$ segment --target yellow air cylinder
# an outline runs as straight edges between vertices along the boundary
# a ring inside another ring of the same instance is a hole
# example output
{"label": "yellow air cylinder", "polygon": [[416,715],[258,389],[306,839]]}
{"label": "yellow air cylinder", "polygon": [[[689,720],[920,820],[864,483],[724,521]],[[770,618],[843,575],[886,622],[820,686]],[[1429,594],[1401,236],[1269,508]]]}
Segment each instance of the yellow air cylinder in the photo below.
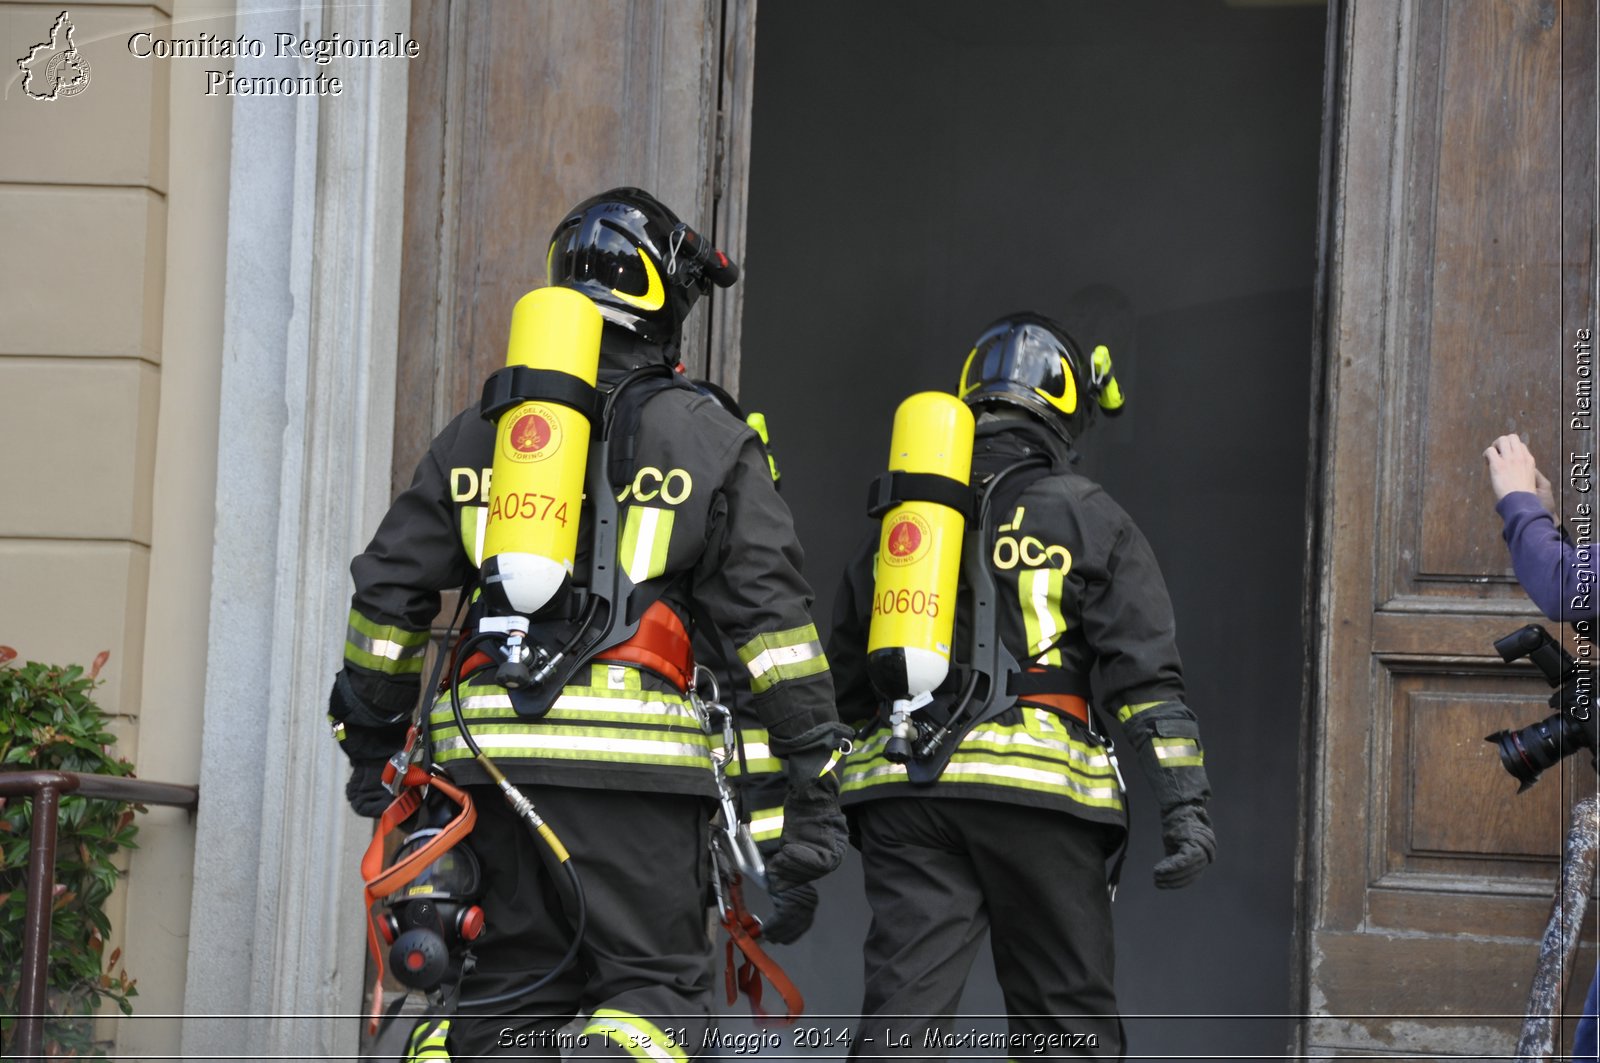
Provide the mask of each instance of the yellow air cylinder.
{"label": "yellow air cylinder", "polygon": [[[868,647],[868,673],[881,695],[897,702],[922,701],[946,679],[949,669],[965,520],[958,510],[930,501],[904,501],[887,511],[882,519]],[[975,418],[958,398],[942,392],[922,392],[908,397],[897,410],[894,421],[889,466],[891,472],[935,474],[967,486],[970,480]]]}
{"label": "yellow air cylinder", "polygon": [[[556,401],[525,401],[502,413],[497,422],[488,515],[483,548],[483,569],[486,580],[496,580],[512,610],[530,616],[548,604],[568,582],[574,567],[591,428],[586,415]],[[514,304],[506,364],[567,373],[593,387],[597,379],[602,316],[589,297],[568,288],[548,287],[529,292]]]}

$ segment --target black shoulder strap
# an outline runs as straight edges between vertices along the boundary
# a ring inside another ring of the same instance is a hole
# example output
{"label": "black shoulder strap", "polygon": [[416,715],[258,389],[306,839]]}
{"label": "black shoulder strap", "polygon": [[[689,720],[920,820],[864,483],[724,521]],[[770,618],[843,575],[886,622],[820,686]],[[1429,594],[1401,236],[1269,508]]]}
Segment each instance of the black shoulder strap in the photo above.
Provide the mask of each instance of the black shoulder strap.
{"label": "black shoulder strap", "polygon": [[1019,481],[1023,486],[1013,497],[1052,469],[1051,461],[1043,454],[1026,457],[993,474],[980,488],[975,518],[962,546],[961,579],[969,638],[963,655],[958,649],[956,661],[964,673],[961,689],[947,719],[922,747],[928,752],[907,763],[908,780],[916,785],[929,785],[938,779],[962,738],[975,726],[998,715],[1015,703],[1016,695],[1011,689],[1011,676],[1022,669],[1000,639],[997,587],[989,564],[988,543],[994,528],[996,503],[1004,486],[1008,492]]}

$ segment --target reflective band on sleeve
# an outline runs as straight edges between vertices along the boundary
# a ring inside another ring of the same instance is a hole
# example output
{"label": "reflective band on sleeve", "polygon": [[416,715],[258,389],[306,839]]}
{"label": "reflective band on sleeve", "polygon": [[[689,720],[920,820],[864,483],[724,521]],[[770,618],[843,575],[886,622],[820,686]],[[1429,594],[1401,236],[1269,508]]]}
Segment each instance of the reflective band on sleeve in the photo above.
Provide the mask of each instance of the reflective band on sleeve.
{"label": "reflective band on sleeve", "polygon": [[776,839],[781,836],[784,819],[782,807],[757,811],[752,815],[749,826],[752,837],[757,843]]}
{"label": "reflective band on sleeve", "polygon": [[1058,568],[1024,570],[1018,574],[1019,595],[1027,642],[1026,656],[1031,659],[1036,658],[1038,664],[1060,666],[1062,659],[1059,649],[1046,649],[1059,640],[1066,628],[1066,623],[1059,607],[1064,575]]}
{"label": "reflective band on sleeve", "polygon": [[1188,767],[1203,767],[1203,751],[1196,740],[1188,738],[1157,738],[1152,739],[1152,745],[1159,764],[1165,768]]}
{"label": "reflective band on sleeve", "polygon": [[729,778],[783,772],[784,763],[772,753],[768,744],[768,735],[765,729],[748,728],[740,731],[740,744],[742,751],[742,758],[737,753],[729,758],[726,769]]}
{"label": "reflective band on sleeve", "polygon": [[801,627],[757,636],[738,650],[738,655],[752,676],[751,688],[753,693],[761,694],[780,682],[814,675],[828,670],[827,662],[815,625],[807,624]]}
{"label": "reflective band on sleeve", "polygon": [[1149,702],[1125,705],[1116,713],[1119,722],[1125,723],[1136,714],[1166,703],[1158,700]]}
{"label": "reflective band on sleeve", "polygon": [[619,562],[635,584],[664,574],[667,565],[668,552],[675,514],[669,509],[636,505],[628,507],[618,548]]}
{"label": "reflective band on sleeve", "polygon": [[688,1058],[684,1050],[657,1026],[644,1018],[612,1009],[598,1009],[579,1036],[595,1036],[604,1038],[622,1048],[632,1057],[643,1060],[654,1060],[663,1063],[686,1063]]}
{"label": "reflective band on sleeve", "polygon": [[428,630],[415,631],[392,625],[378,624],[352,609],[349,616],[344,659],[360,667],[390,675],[421,673],[429,637]]}

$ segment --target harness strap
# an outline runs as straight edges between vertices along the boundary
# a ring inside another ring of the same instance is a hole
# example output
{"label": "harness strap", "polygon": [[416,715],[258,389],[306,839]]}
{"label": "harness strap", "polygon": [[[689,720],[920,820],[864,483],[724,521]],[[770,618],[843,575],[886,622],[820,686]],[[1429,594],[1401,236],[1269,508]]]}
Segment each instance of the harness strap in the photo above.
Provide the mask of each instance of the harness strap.
{"label": "harness strap", "polygon": [[[728,903],[722,915],[721,923],[729,936],[726,946],[726,973],[725,980],[728,1004],[735,1004],[741,990],[749,1000],[752,1013],[759,1020],[769,1017],[761,1002],[763,994],[762,977],[776,989],[785,1004],[786,1016],[774,1020],[785,1025],[794,1023],[803,1012],[804,1002],[799,990],[783,970],[757,943],[762,924],[748,911],[743,901],[740,875],[733,875],[728,885]],[[744,958],[736,973],[734,951],[736,946]]]}
{"label": "harness strap", "polygon": [[658,599],[649,606],[642,615],[635,633],[625,641],[602,651],[595,656],[596,661],[634,664],[648,669],[672,683],[680,693],[687,694],[692,685],[694,666],[691,637],[681,618],[669,605]]}
{"label": "harness strap", "polygon": [[925,501],[943,505],[958,512],[969,522],[974,518],[976,497],[972,488],[959,480],[936,473],[919,473],[903,471],[889,471],[875,479],[869,487],[868,506],[868,517],[878,518],[895,506],[908,501]]}
{"label": "harness strap", "polygon": [[494,420],[502,413],[526,401],[543,400],[572,408],[592,423],[597,419],[600,401],[596,388],[578,377],[558,370],[540,369],[518,364],[505,367],[492,373],[486,381],[480,400],[479,413],[486,420]]}
{"label": "harness strap", "polygon": [[1089,705],[1081,690],[1081,684],[1073,681],[1064,670],[1031,667],[1025,672],[1012,674],[1008,683],[1008,693],[1015,695],[1020,704],[1041,707],[1072,718],[1087,727],[1090,723]]}
{"label": "harness strap", "polygon": [[[430,773],[414,764],[409,766],[403,779],[405,789],[385,811],[361,861],[364,909],[367,914],[367,941],[376,969],[372,1008],[369,1018],[369,1033],[376,1033],[381,1016],[384,958],[374,909],[379,902],[412,882],[446,851],[462,841],[475,826],[477,814],[470,795],[439,775]],[[383,867],[385,838],[420,808],[424,787],[433,787],[460,806],[460,811],[431,840],[388,868]]]}

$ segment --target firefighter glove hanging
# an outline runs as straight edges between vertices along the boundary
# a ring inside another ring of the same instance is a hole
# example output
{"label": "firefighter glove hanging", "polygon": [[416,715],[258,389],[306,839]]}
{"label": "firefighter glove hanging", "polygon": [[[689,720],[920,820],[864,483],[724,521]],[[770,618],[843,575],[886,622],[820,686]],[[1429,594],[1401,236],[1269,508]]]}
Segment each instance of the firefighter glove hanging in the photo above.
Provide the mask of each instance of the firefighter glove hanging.
{"label": "firefighter glove hanging", "polygon": [[776,944],[790,944],[799,939],[812,925],[819,898],[817,888],[809,882],[771,895],[773,914],[762,923],[761,939]]}
{"label": "firefighter glove hanging", "polygon": [[787,788],[780,848],[766,863],[768,887],[774,895],[827,874],[840,866],[849,841],[846,821],[838,803],[839,785],[836,768],[843,748],[847,752],[849,729],[841,724],[824,724],[790,744],[773,739],[773,750],[786,758]]}
{"label": "firefighter glove hanging", "polygon": [[372,818],[380,816],[394,800],[394,796],[383,783],[382,776],[387,760],[355,760],[351,762],[351,773],[345,789],[346,798],[352,809],[361,816]]}
{"label": "firefighter glove hanging", "polygon": [[1213,860],[1215,853],[1215,837],[1204,804],[1192,803],[1177,806],[1164,812],[1162,818],[1162,838],[1167,856],[1154,866],[1154,880],[1157,888],[1168,889],[1182,888],[1192,884]]}

